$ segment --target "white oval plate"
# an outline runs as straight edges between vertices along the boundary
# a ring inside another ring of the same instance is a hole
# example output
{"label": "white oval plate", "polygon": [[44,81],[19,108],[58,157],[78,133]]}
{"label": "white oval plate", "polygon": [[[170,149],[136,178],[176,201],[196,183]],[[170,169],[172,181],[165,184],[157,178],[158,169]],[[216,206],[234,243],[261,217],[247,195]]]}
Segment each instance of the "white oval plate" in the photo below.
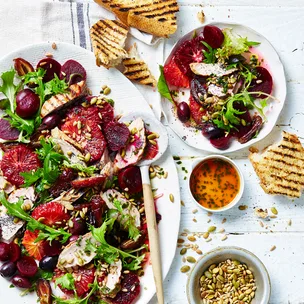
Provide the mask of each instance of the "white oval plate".
{"label": "white oval plate", "polygon": [[[23,58],[31,63],[35,66],[40,59],[44,58],[46,53],[52,53],[55,59],[62,64],[69,59],[74,59],[83,65],[87,72],[87,83],[93,94],[99,94],[102,85],[108,85],[112,90],[110,96],[115,102],[115,114],[125,114],[138,111],[145,112],[149,115],[153,115],[152,111],[145,99],[132,83],[116,69],[110,69],[100,68],[95,65],[95,57],[92,53],[82,48],[66,43],[57,43],[57,49],[53,50],[50,43],[42,43],[24,47],[7,55],[0,60],[0,73],[9,70],[13,65],[13,59],[19,57]],[[167,275],[174,257],[176,248],[176,242],[178,235],[180,219],[180,196],[178,184],[178,177],[174,161],[168,149],[165,154],[155,163],[164,168],[168,173],[168,179],[162,179],[154,178],[152,181],[153,188],[157,188],[156,194],[162,195],[157,201],[158,212],[161,214],[162,218],[158,226],[159,230],[163,273],[163,278]],[[22,290],[15,288],[9,288],[10,282],[0,276],[0,287],[1,303],[30,304],[36,303],[37,296],[33,293],[23,297],[19,297]],[[141,293],[136,303],[140,303],[144,304],[149,302],[155,292],[155,287],[151,265],[148,265],[145,270],[145,275],[140,279],[141,283]],[[174,192],[175,203],[171,203],[169,199],[169,194]]]}
{"label": "white oval plate", "polygon": [[[273,78],[274,87],[273,90],[272,95],[279,100],[270,100],[270,104],[265,112],[268,120],[264,125],[257,137],[244,144],[240,144],[237,140],[233,140],[229,148],[225,150],[219,150],[212,146],[208,139],[203,136],[200,131],[192,127],[187,127],[174,115],[173,106],[167,99],[162,104],[163,110],[169,125],[174,132],[187,144],[195,148],[214,153],[227,153],[237,151],[252,145],[266,137],[272,130],[284,106],[286,95],[286,81],[283,66],[275,49],[267,39],[252,29],[248,27],[239,24],[214,22],[210,24],[220,27],[218,28],[232,28],[234,32],[243,37],[247,37],[249,41],[256,41],[261,43],[256,49],[259,54],[265,59],[265,66],[270,72]],[[166,65],[171,59],[177,48],[186,40],[191,39],[194,31],[201,32],[204,27],[203,26],[193,30],[181,38],[173,47],[165,62]],[[182,100],[188,102],[189,91],[188,89],[188,95],[183,96]]]}

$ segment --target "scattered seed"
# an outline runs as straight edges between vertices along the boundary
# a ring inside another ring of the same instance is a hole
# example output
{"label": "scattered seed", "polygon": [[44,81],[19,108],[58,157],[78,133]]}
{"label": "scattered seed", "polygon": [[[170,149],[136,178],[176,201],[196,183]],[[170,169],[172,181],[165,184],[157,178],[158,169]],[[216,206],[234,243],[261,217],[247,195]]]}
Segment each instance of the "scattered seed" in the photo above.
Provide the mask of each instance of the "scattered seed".
{"label": "scattered seed", "polygon": [[54,55],[50,53],[46,53],[45,56],[49,58],[52,58],[53,56]]}
{"label": "scattered seed", "polygon": [[187,253],[187,248],[182,248],[180,251],[180,255],[183,255]]}
{"label": "scattered seed", "polygon": [[147,136],[148,140],[153,140],[157,138],[159,136],[155,133],[151,133],[153,134],[150,134]]}
{"label": "scattered seed", "polygon": [[221,240],[222,241],[224,241],[228,238],[227,235],[224,235]]}
{"label": "scattered seed", "polygon": [[222,228],[217,232],[222,233],[226,232],[225,231],[225,230],[226,229]]}
{"label": "scattered seed", "polygon": [[209,236],[209,232],[205,232],[203,235],[203,238],[207,239]]}
{"label": "scattered seed", "polygon": [[185,206],[184,200],[183,202],[181,199],[181,205],[184,206]]}
{"label": "scattered seed", "polygon": [[155,147],[157,144],[158,143],[154,140],[149,140],[150,144],[154,145]]}
{"label": "scattered seed", "polygon": [[288,221],[288,225],[291,226],[292,224],[292,220],[290,218]]}
{"label": "scattered seed", "polygon": [[197,219],[195,218],[193,218],[193,222],[197,223]]}
{"label": "scattered seed", "polygon": [[53,42],[52,45],[52,49],[56,50],[57,48],[57,46],[55,42]]}
{"label": "scattered seed", "polygon": [[192,235],[187,237],[189,241],[194,242],[196,241],[196,238]]}
{"label": "scattered seed", "polygon": [[263,228],[264,227],[264,223],[261,221],[259,221],[260,226]]}
{"label": "scattered seed", "polygon": [[271,211],[274,215],[277,215],[278,213],[277,209],[274,207],[273,208],[272,206]]}
{"label": "scattered seed", "polygon": [[198,250],[197,248],[196,253],[200,255],[202,254],[202,251],[199,249]]}
{"label": "scattered seed", "polygon": [[109,95],[111,93],[111,89],[108,87],[106,87],[103,91],[104,96],[105,95]]}
{"label": "scattered seed", "polygon": [[208,229],[209,234],[210,232],[214,232],[216,230],[216,226],[210,226]]}
{"label": "scattered seed", "polygon": [[223,224],[228,220],[225,218],[223,218],[222,223]]}
{"label": "scattered seed", "polygon": [[176,241],[179,243],[184,243],[185,240],[180,238]]}
{"label": "scattered seed", "polygon": [[174,202],[174,197],[172,193],[170,193],[169,198],[172,203]]}
{"label": "scattered seed", "polygon": [[84,158],[85,162],[89,162],[91,157],[91,154],[88,152],[85,156]]}
{"label": "scattered seed", "polygon": [[192,213],[195,214],[198,212],[198,209],[194,209],[193,211],[192,209]]}
{"label": "scattered seed", "polygon": [[213,239],[211,238],[209,238],[205,241],[208,242],[209,242]]}
{"label": "scattered seed", "polygon": [[196,259],[194,257],[190,256],[189,256],[186,258],[187,262],[192,263],[196,263]]}
{"label": "scattered seed", "polygon": [[203,23],[205,22],[205,15],[203,11],[199,11],[197,14],[197,17],[200,22]]}
{"label": "scattered seed", "polygon": [[248,206],[246,205],[240,205],[238,208],[238,209],[243,211],[244,210],[248,209]]}
{"label": "scattered seed", "polygon": [[274,251],[276,248],[276,246],[274,244],[270,249],[270,251]]}
{"label": "scattered seed", "polygon": [[207,214],[208,216],[212,216],[214,214],[212,212],[208,212]]}
{"label": "scattered seed", "polygon": [[188,272],[190,270],[190,266],[186,265],[184,267],[183,265],[180,269],[181,272],[184,273]]}

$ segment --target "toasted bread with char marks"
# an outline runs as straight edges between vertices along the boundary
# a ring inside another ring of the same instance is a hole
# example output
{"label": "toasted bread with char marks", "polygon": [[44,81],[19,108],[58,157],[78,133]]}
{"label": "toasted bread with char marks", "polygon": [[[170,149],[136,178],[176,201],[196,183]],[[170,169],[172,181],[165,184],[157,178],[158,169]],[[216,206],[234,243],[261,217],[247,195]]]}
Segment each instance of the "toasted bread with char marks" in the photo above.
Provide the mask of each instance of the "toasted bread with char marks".
{"label": "toasted bread with char marks", "polygon": [[107,68],[114,67],[120,63],[122,59],[126,57],[127,53],[124,49],[125,40],[126,40],[128,32],[128,28],[122,23],[116,20],[100,20],[91,27],[90,31],[90,35],[94,52],[96,59],[96,63],[98,66],[102,65]]}
{"label": "toasted bread with char marks", "polygon": [[137,49],[137,46],[134,42],[134,44],[131,48],[128,53],[128,57],[122,61],[125,68],[124,72],[123,73],[126,77],[133,81],[135,81],[141,84],[155,87],[156,85],[156,81],[154,77],[151,73],[147,65],[139,56]]}
{"label": "toasted bread with char marks", "polygon": [[176,31],[177,27],[176,18],[176,14],[179,10],[179,8],[176,0],[95,0],[98,4],[111,11],[125,24],[136,28],[147,33],[162,37],[166,37]]}
{"label": "toasted bread with char marks", "polygon": [[270,146],[261,154],[255,152],[250,154],[249,158],[256,172],[260,179],[260,184],[264,191],[269,194],[280,195],[284,195],[293,198],[299,198],[304,187],[304,148],[296,135],[283,131],[283,139],[279,144]]}

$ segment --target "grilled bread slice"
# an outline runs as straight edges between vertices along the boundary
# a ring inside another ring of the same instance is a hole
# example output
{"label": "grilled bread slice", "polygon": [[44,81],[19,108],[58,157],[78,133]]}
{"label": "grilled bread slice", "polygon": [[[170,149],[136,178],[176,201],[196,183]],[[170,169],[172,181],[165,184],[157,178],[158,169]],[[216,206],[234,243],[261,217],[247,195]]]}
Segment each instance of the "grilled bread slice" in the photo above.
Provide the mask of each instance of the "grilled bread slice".
{"label": "grilled bread slice", "polygon": [[156,81],[155,79],[149,70],[148,66],[147,65],[139,56],[137,49],[137,45],[135,43],[131,48],[128,53],[128,57],[122,61],[125,68],[124,72],[123,73],[126,77],[133,81],[135,81],[141,84],[155,87],[156,85]]}
{"label": "grilled bread slice", "polygon": [[157,36],[166,37],[176,31],[177,27],[176,18],[176,14],[179,10],[179,8],[176,0],[94,0],[105,8],[114,12],[119,19],[127,25],[134,27],[140,30]]}
{"label": "grilled bread slice", "polygon": [[90,35],[94,52],[96,59],[96,63],[98,66],[102,65],[107,68],[114,67],[119,64],[120,64],[121,60],[127,56],[127,53],[124,49],[125,40],[126,40],[128,32],[128,28],[122,23],[118,21],[114,20],[100,20],[91,27],[90,31]]}
{"label": "grilled bread slice", "polygon": [[279,144],[270,146],[262,154],[254,153],[249,154],[249,158],[256,172],[260,179],[260,184],[264,191],[269,194],[280,195],[284,195],[293,198],[297,198],[301,196],[301,193],[304,187],[304,149],[296,135],[283,131],[283,139]]}

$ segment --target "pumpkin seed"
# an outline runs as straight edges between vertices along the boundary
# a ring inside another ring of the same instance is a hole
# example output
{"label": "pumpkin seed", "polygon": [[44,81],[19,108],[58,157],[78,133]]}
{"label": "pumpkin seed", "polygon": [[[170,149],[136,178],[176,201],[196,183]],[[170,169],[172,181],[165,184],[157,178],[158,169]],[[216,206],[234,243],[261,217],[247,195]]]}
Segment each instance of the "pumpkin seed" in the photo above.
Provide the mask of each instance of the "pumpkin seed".
{"label": "pumpkin seed", "polygon": [[209,232],[205,232],[203,235],[203,238],[207,239],[209,236]]}
{"label": "pumpkin seed", "polygon": [[271,211],[274,215],[277,215],[278,213],[277,209],[274,207],[273,208],[272,206]]}
{"label": "pumpkin seed", "polygon": [[196,241],[196,238],[192,235],[187,237],[189,241],[193,242]]}
{"label": "pumpkin seed", "polygon": [[194,257],[190,256],[189,256],[186,258],[187,262],[192,263],[196,263],[196,259]]}
{"label": "pumpkin seed", "polygon": [[187,253],[187,248],[182,248],[180,251],[180,255],[183,255]]}
{"label": "pumpkin seed", "polygon": [[104,96],[105,95],[109,95],[111,93],[111,89],[108,87],[106,87],[103,91]]}
{"label": "pumpkin seed", "polygon": [[183,265],[180,269],[181,272],[184,273],[188,272],[190,270],[190,266],[186,265],[184,267]]}
{"label": "pumpkin seed", "polygon": [[208,229],[209,234],[210,232],[214,232],[216,230],[216,226],[210,226]]}
{"label": "pumpkin seed", "polygon": [[174,202],[174,197],[172,193],[170,193],[169,198],[172,203]]}
{"label": "pumpkin seed", "polygon": [[270,251],[274,251],[276,248],[275,244],[274,247],[273,245],[270,249]]}

